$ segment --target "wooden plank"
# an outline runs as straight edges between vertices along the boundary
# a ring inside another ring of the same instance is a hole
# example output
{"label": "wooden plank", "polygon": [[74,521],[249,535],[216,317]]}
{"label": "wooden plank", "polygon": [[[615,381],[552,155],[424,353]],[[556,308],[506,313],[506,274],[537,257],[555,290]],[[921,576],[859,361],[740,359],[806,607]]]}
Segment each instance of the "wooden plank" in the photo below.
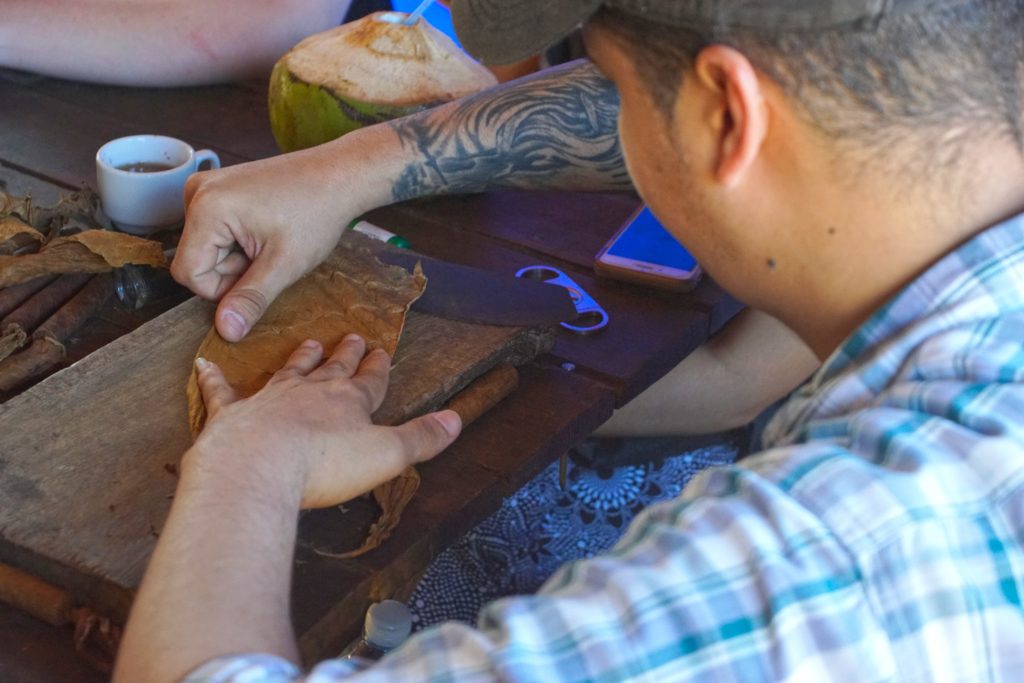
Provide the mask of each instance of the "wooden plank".
{"label": "wooden plank", "polygon": [[[715,297],[724,305],[732,301],[712,283],[704,283],[691,293],[672,293],[593,277],[592,271],[528,251],[501,248],[490,238],[437,221],[438,207],[432,202],[422,202],[418,207],[386,208],[369,214],[371,221],[405,236],[414,248],[435,257],[504,273],[513,273],[523,266],[544,264],[563,269],[607,311],[610,321],[606,329],[596,334],[581,336],[560,328],[552,354],[563,361],[574,364],[578,370],[603,379],[616,389],[619,406],[630,400],[672,368],[710,336],[710,312],[716,308]],[[529,195],[519,194],[523,202],[519,212],[525,216],[535,216],[535,207],[529,203]]]}
{"label": "wooden plank", "polygon": [[[196,348],[212,323],[212,305],[194,298],[1,406],[0,423],[10,426],[0,434],[0,495],[9,503],[0,510],[0,558],[74,592],[78,597],[118,619],[123,619],[167,512],[176,481],[171,472],[191,440],[187,426],[184,389]],[[550,337],[528,329],[472,325],[411,313],[395,361],[391,390],[380,412],[389,421],[403,419],[434,407],[501,359],[524,361],[550,345]],[[350,537],[353,548],[362,537]]]}
{"label": "wooden plank", "polygon": [[[142,133],[161,133],[165,131],[144,122],[124,121],[114,115],[97,112],[42,95],[30,87],[0,79],[0,99],[4,106],[0,108],[0,147],[5,165],[25,171],[59,185],[71,187],[95,184],[95,155],[98,148],[108,140],[127,135]],[[214,145],[225,166],[246,160]],[[62,131],[56,137],[53,131]]]}
{"label": "wooden plank", "polygon": [[[184,139],[196,147],[213,147],[240,158],[249,160],[267,157],[278,153],[270,130],[266,82],[253,87],[230,84],[188,88],[151,88],[110,86],[47,78],[39,78],[20,84],[38,94],[82,109],[114,118],[147,130],[156,130]],[[0,80],[11,73],[0,71]]]}
{"label": "wooden plank", "polygon": [[16,196],[31,195],[35,203],[42,206],[54,206],[59,202],[61,195],[70,192],[68,188],[49,182],[6,166],[0,161],[0,191]]}

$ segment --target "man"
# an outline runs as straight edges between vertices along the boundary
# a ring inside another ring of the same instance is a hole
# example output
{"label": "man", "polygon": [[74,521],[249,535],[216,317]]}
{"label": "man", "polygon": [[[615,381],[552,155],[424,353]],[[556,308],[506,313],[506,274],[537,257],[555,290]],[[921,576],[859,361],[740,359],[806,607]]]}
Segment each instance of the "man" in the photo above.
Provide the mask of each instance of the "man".
{"label": "man", "polygon": [[[1024,352],[1024,146],[1021,67],[1024,8],[1019,0],[770,1],[619,0],[565,3],[468,0],[453,7],[466,47],[493,62],[535,51],[582,21],[590,55],[621,95],[618,125],[632,180],[651,207],[726,288],[794,331],[825,363],[768,427],[768,451],[695,479],[679,499],[644,512],[610,555],[574,564],[553,577],[537,596],[502,600],[486,609],[478,630],[454,624],[424,632],[353,681],[562,680],[1013,680],[1024,667]],[[165,680],[201,665],[196,680],[293,680],[295,648],[287,617],[288,572],[298,506],[339,502],[446,446],[459,430],[451,413],[435,414],[395,429],[374,428],[367,417],[385,385],[387,359],[349,338],[323,366],[319,347],[301,347],[265,392],[236,402],[216,368],[201,367],[201,382],[214,418],[183,462],[181,487],[129,623],[117,674],[123,680]],[[623,185],[614,130],[616,102],[596,74],[578,65],[571,81],[563,71],[316,150],[200,178],[191,188],[188,235],[175,272],[205,296],[223,297],[216,322],[225,336],[239,338],[280,290],[325,253],[332,241],[325,224],[385,201],[429,192],[479,190],[488,184],[470,179],[474,164],[506,184]],[[335,680],[339,665],[326,662],[309,679]],[[287,222],[303,231],[301,243],[277,227]],[[247,208],[250,193],[261,195],[260,212]],[[502,117],[502,136],[485,127]],[[227,251],[237,240],[247,257]]]}

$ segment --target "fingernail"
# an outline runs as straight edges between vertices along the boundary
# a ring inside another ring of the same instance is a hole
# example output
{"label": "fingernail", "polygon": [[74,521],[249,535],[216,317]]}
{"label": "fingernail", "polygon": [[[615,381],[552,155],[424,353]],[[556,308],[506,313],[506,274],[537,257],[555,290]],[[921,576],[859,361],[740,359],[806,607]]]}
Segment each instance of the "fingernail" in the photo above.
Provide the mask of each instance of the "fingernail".
{"label": "fingernail", "polygon": [[196,367],[199,371],[203,371],[207,369],[211,366],[211,363],[202,357],[196,357],[194,362]]}
{"label": "fingernail", "polygon": [[453,411],[445,411],[435,415],[435,417],[449,435],[453,436],[459,433],[461,426],[461,420],[457,413]]}
{"label": "fingernail", "polygon": [[354,333],[349,333],[344,337],[343,341],[362,341],[362,337],[358,334]]}
{"label": "fingernail", "polygon": [[236,312],[230,309],[225,309],[221,315],[221,319],[229,335],[236,341],[242,339],[248,330],[246,322],[242,316]]}
{"label": "fingernail", "polygon": [[314,349],[320,346],[319,342],[312,339],[308,339],[303,342],[301,346],[308,349]]}

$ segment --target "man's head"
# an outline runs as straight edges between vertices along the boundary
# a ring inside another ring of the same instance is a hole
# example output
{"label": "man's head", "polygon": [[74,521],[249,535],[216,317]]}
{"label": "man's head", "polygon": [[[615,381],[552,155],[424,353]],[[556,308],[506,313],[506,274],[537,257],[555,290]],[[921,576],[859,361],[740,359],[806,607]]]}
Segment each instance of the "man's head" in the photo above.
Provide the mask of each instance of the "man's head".
{"label": "man's head", "polygon": [[[795,328],[819,326],[822,339],[804,339],[823,354],[908,279],[975,229],[1024,207],[1024,198],[1000,186],[1007,179],[989,171],[1021,170],[1024,3],[1019,0],[593,0],[566,2],[517,0],[464,0],[454,5],[456,22],[471,51],[493,27],[482,56],[493,61],[516,46],[535,50],[581,19],[591,59],[616,85],[621,94],[620,135],[636,186],[657,214],[725,287],[750,303],[782,317]],[[836,321],[810,320],[817,312]],[[991,187],[993,201],[978,200]]]}

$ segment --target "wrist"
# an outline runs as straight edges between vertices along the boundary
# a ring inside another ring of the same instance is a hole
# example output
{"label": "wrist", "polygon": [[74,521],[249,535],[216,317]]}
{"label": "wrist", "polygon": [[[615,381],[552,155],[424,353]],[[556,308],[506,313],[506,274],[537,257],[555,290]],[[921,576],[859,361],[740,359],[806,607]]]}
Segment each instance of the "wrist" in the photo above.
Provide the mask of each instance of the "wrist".
{"label": "wrist", "polygon": [[296,460],[281,453],[269,453],[259,449],[250,449],[234,444],[221,444],[216,437],[209,437],[203,434],[184,455],[181,464],[181,487],[208,492],[218,497],[236,499],[241,496],[262,501],[287,512],[297,512],[300,507],[304,486],[303,473],[295,466]]}
{"label": "wrist", "polygon": [[353,219],[374,209],[394,203],[394,182],[405,167],[413,161],[411,153],[402,146],[398,138],[387,124],[383,123],[359,129],[349,133],[332,142],[317,148],[328,167],[328,177],[336,179],[330,196],[343,213],[350,214]]}

